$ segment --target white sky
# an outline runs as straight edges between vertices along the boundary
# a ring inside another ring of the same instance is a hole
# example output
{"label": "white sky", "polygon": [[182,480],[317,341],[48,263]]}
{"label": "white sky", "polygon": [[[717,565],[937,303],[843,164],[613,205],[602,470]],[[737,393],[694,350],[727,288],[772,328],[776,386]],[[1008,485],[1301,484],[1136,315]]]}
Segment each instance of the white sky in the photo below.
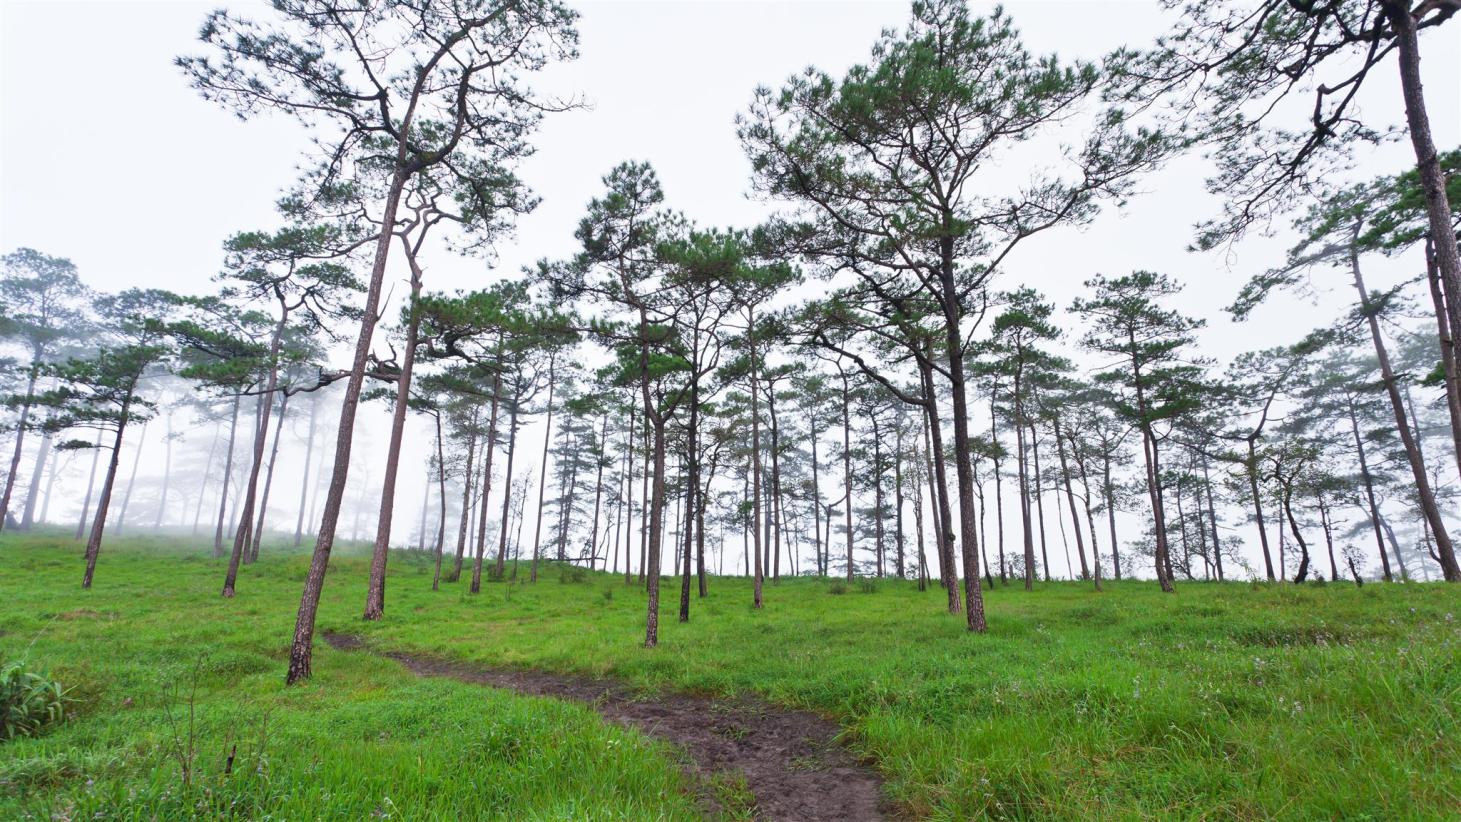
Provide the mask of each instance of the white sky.
{"label": "white sky", "polygon": [[[75,260],[85,281],[101,290],[150,285],[186,292],[208,291],[220,261],[220,242],[232,232],[274,225],[273,200],[291,178],[305,143],[298,128],[280,117],[243,122],[199,98],[170,63],[175,55],[197,52],[196,30],[214,2],[68,2],[64,0],[0,0],[0,252],[26,245]],[[703,224],[751,224],[767,209],[747,197],[749,172],[731,123],[758,84],[774,85],[810,63],[835,74],[866,55],[881,28],[903,24],[906,2],[580,2],[581,59],[549,70],[537,85],[545,91],[585,96],[592,109],[548,118],[534,141],[539,152],[522,167],[522,175],[544,202],[520,223],[517,240],[502,245],[497,263],[433,256],[427,274],[428,289],[476,288],[539,257],[561,257],[573,252],[572,230],[605,171],[624,159],[649,159],[661,176],[669,204]],[[1325,312],[1284,300],[1263,309],[1245,326],[1233,327],[1220,312],[1244,280],[1282,253],[1282,240],[1253,238],[1221,254],[1190,255],[1191,225],[1216,213],[1216,203],[1202,188],[1205,164],[1190,157],[1149,178],[1125,211],[1105,213],[1093,226],[1038,240],[1012,260],[1000,287],[1032,284],[1064,307],[1092,273],[1118,274],[1139,268],[1170,272],[1188,285],[1180,307],[1210,320],[1203,346],[1215,358],[1295,339],[1324,318]],[[1121,44],[1145,44],[1164,27],[1156,0],[1010,0],[1006,5],[1032,51],[1093,59]],[[1437,142],[1444,148],[1461,142],[1461,23],[1424,39],[1424,68]],[[1361,102],[1375,121],[1399,121],[1397,84],[1382,75]],[[401,479],[397,540],[413,529],[422,480],[410,466]],[[1394,171],[1407,162],[1408,144],[1387,146],[1362,159],[1362,176]],[[383,439],[384,413],[369,412],[360,421]],[[263,3],[232,2],[231,9],[267,15]],[[412,450],[425,446],[424,427],[415,430]]]}

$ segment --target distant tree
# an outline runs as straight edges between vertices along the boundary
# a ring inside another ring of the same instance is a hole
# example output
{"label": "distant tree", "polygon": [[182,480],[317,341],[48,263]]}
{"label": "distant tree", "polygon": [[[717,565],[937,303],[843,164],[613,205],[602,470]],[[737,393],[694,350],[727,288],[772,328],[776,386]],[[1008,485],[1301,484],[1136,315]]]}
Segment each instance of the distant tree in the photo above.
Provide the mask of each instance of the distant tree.
{"label": "distant tree", "polygon": [[1108,368],[1098,373],[1096,379],[1113,391],[1115,414],[1141,434],[1146,474],[1146,486],[1154,522],[1156,575],[1163,591],[1172,592],[1171,570],[1165,507],[1162,496],[1160,446],[1172,421],[1198,405],[1202,363],[1189,352],[1195,341],[1192,333],[1203,324],[1161,305],[1181,289],[1169,276],[1142,271],[1114,279],[1098,276],[1086,282],[1093,296],[1076,298],[1072,309],[1086,320],[1087,330],[1081,341],[1085,348],[1115,360]]}
{"label": "distant tree", "polygon": [[[56,433],[77,429],[91,429],[110,435],[110,455],[85,553],[86,566],[82,588],[91,587],[115,482],[123,438],[131,425],[149,420],[156,405],[141,394],[143,378],[154,368],[173,355],[164,330],[166,318],[177,302],[175,297],[166,291],[136,289],[97,298],[95,308],[101,330],[101,343],[94,357],[50,364],[43,370],[58,381],[58,387],[37,396],[35,402],[52,410],[45,429]],[[97,447],[92,441],[75,439],[63,442],[60,447],[69,449]]]}
{"label": "distant tree", "polygon": [[916,1],[906,30],[885,32],[875,45],[869,63],[852,66],[840,81],[813,68],[788,80],[780,92],[761,88],[740,122],[740,136],[754,167],[757,189],[793,203],[802,222],[803,247],[840,267],[894,280],[893,295],[922,291],[934,302],[939,356],[950,384],[968,629],[985,630],[978,570],[977,524],[965,366],[966,319],[983,288],[1016,246],[1050,228],[1089,220],[1103,199],[1121,195],[1132,176],[1160,160],[1164,142],[1155,135],[1129,133],[1121,111],[1091,113],[1091,127],[1080,148],[1065,153],[1066,167],[1054,172],[1037,172],[1029,188],[1002,191],[982,174],[1002,150],[1078,118],[1103,79],[1096,66],[1031,56],[1002,9],[985,19],[973,18],[963,0]]}
{"label": "distant tree", "polygon": [[19,474],[26,433],[31,424],[30,417],[39,376],[66,340],[80,334],[86,320],[85,303],[87,292],[70,260],[50,256],[29,248],[21,248],[0,258],[0,338],[16,343],[24,350],[28,360],[24,367],[24,389],[10,401],[18,410],[14,448],[0,497],[0,531],[4,528],[10,515],[10,499]]}

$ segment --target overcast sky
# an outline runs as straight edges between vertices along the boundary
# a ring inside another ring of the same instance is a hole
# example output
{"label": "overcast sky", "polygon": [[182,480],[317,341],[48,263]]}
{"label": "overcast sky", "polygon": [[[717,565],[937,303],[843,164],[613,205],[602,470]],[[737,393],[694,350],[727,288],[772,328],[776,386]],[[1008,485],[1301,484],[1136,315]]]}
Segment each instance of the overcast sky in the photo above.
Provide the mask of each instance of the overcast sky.
{"label": "overcast sky", "polygon": [[[89,2],[0,0],[0,252],[25,245],[75,260],[86,283],[103,290],[139,285],[193,292],[210,290],[223,239],[232,232],[274,225],[273,201],[287,184],[306,144],[299,129],[281,117],[242,122],[196,96],[170,62],[175,55],[197,52],[196,29],[215,2]],[[670,204],[704,225],[751,224],[768,208],[748,198],[749,167],[734,135],[733,120],[758,84],[775,85],[810,63],[835,74],[864,57],[881,29],[904,23],[906,2],[579,2],[582,57],[546,72],[537,85],[548,92],[582,95],[591,105],[583,111],[549,117],[534,140],[538,150],[521,175],[544,201],[493,260],[463,260],[436,253],[429,259],[428,289],[476,288],[535,259],[571,254],[573,227],[607,170],[624,159],[647,159],[658,169]],[[1065,306],[1087,276],[1146,268],[1171,273],[1189,286],[1181,307],[1210,319],[1202,341],[1220,359],[1253,347],[1291,341],[1325,318],[1325,312],[1290,301],[1265,308],[1247,325],[1235,328],[1215,309],[1230,302],[1241,282],[1282,253],[1284,239],[1253,238],[1219,254],[1190,254],[1191,224],[1216,214],[1215,200],[1203,191],[1204,161],[1190,157],[1145,180],[1127,209],[1107,212],[1091,226],[1036,242],[1011,261],[1000,287],[1029,283]],[[1147,44],[1165,25],[1157,0],[1012,0],[1006,6],[1032,51],[1093,59],[1118,46]],[[1425,39],[1423,67],[1438,145],[1455,147],[1461,139],[1461,23]],[[1397,83],[1381,75],[1361,103],[1374,122],[1399,122]],[[1409,148],[1403,143],[1380,148],[1360,158],[1363,177],[1404,168]],[[421,479],[408,478],[401,500],[418,499]],[[226,3],[245,14],[268,12],[262,3]]]}

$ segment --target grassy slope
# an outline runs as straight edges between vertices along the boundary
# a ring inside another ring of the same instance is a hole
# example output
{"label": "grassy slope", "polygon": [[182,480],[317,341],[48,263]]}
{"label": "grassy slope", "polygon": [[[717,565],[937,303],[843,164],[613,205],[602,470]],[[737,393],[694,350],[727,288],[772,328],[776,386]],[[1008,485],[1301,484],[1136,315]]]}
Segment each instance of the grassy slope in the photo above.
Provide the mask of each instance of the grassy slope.
{"label": "grassy slope", "polygon": [[[1172,597],[1145,583],[1126,583],[1098,595],[1075,583],[996,591],[989,596],[990,633],[973,637],[941,610],[941,594],[898,582],[832,597],[821,580],[786,580],[768,587],[767,608],[754,613],[746,582],[712,579],[712,598],[695,602],[690,625],[673,621],[678,585],[666,586],[660,648],[642,650],[643,594],[608,576],[563,584],[551,569],[537,586],[492,584],[474,599],[454,584],[433,595],[425,560],[397,556],[388,590],[386,621],[361,625],[365,560],[338,557],[328,579],[320,627],[368,633],[376,645],[487,663],[613,674],[647,686],[723,692],[750,691],[838,716],[855,746],[880,763],[892,798],[915,815],[939,818],[1447,818],[1461,803],[1461,590],[1454,586],[1315,586],[1185,585]],[[79,719],[45,738],[0,747],[0,817],[22,802],[61,801],[116,808],[134,791],[149,812],[177,802],[176,767],[163,759],[160,675],[179,677],[206,650],[204,771],[212,775],[231,726],[244,736],[271,712],[268,778],[230,782],[236,801],[297,818],[328,810],[349,819],[395,804],[409,818],[493,815],[504,818],[680,818],[694,812],[670,760],[633,734],[604,728],[585,711],[445,682],[415,682],[381,659],[317,649],[314,682],[304,689],[282,689],[283,654],[305,566],[304,556],[274,557],[244,571],[234,602],[218,600],[222,565],[205,557],[114,545],[104,552],[93,593],[81,593],[74,546],[0,538],[0,656],[13,657],[37,636],[30,658],[80,684],[85,704]]]}

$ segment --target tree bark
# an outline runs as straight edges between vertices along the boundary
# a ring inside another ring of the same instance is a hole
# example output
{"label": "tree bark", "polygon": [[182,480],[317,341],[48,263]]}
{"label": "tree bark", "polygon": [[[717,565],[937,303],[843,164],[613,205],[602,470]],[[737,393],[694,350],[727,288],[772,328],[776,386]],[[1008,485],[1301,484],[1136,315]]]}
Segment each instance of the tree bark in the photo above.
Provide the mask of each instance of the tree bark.
{"label": "tree bark", "polygon": [[[936,535],[939,540],[938,550],[941,582],[946,591],[948,614],[958,614],[962,607],[953,547],[954,541],[952,514],[948,491],[947,472],[940,416],[931,365],[924,363],[920,368],[923,390],[927,403],[925,407],[926,439],[933,474],[931,478],[937,512]],[[931,361],[931,351],[926,350],[926,357]]]}
{"label": "tree bark", "polygon": [[[968,631],[984,632],[986,627],[980,575],[973,474],[971,458],[972,446],[969,428],[969,414],[966,394],[961,329],[962,311],[960,307],[954,275],[954,243],[952,234],[946,233],[940,240],[940,266],[939,275],[944,315],[945,347],[948,360],[950,388],[953,402],[954,447],[960,506],[960,539],[964,561],[965,605]],[[951,216],[945,214],[945,230],[951,230]]]}
{"label": "tree bark", "polygon": [[303,590],[292,641],[286,683],[293,684],[309,677],[311,672],[313,635],[318,606],[343,501],[350,463],[355,418],[360,399],[374,328],[380,313],[380,297],[392,236],[389,227],[394,226],[403,189],[410,175],[404,162],[406,149],[405,136],[409,132],[410,108],[401,127],[396,164],[379,223],[383,228],[377,242],[357,343],[343,398],[330,483],[320,527]]}
{"label": "tree bark", "polygon": [[224,467],[222,487],[220,491],[219,506],[214,538],[214,554],[215,558],[223,556],[223,537],[226,520],[229,488],[232,480],[234,447],[236,442],[237,425],[241,406],[242,394],[236,394],[234,400]]}
{"label": "tree bark", "polygon": [[93,458],[88,477],[87,489],[84,498],[83,506],[74,538],[79,541],[85,533],[85,529],[88,519],[93,492],[97,466],[102,447],[103,432],[99,430],[93,452]]}
{"label": "tree bark", "polygon": [[1398,432],[1410,466],[1424,517],[1436,540],[1437,552],[1445,579],[1449,582],[1461,582],[1461,569],[1458,565],[1453,546],[1437,504],[1417,441],[1412,431],[1376,316],[1376,309],[1372,306],[1359,265],[1357,244],[1351,239],[1349,257],[1355,286],[1359,296],[1361,311],[1365,316],[1380,367],[1383,382],[1392,407]]}
{"label": "tree bark", "polygon": [[116,477],[120,452],[132,402],[131,387],[122,405],[105,477],[98,501],[97,512],[93,522],[85,553],[85,569],[82,586],[85,591],[91,587]]}
{"label": "tree bark", "polygon": [[234,597],[237,571],[245,549],[255,509],[258,479],[262,467],[272,409],[273,397],[277,387],[280,348],[289,313],[284,309],[276,325],[270,342],[269,355],[270,368],[265,388],[259,399],[259,403],[251,464],[244,492],[244,502],[234,540],[234,545],[222,594],[224,598]]}
{"label": "tree bark", "polygon": [[530,577],[531,582],[537,582],[540,543],[548,464],[549,447],[552,433],[553,400],[555,388],[556,353],[550,356],[548,380],[549,391],[547,399],[545,430],[539,481],[535,532]]}
{"label": "tree bark", "polygon": [[30,368],[26,390],[17,422],[15,443],[12,453],[9,470],[6,475],[3,491],[0,491],[0,532],[9,518],[9,506],[23,453],[24,439],[39,373],[40,361],[34,357]]}
{"label": "tree bark", "polygon": [[127,486],[124,492],[122,503],[115,530],[117,534],[121,534],[124,529],[126,516],[140,463],[146,436],[151,421],[145,422],[137,443],[134,461],[129,477]]}
{"label": "tree bark", "polygon": [[264,485],[253,531],[250,550],[245,560],[250,563],[258,560],[272,486],[272,482],[282,435],[282,431],[290,398],[286,393],[281,398],[278,416],[275,426],[275,431],[267,467],[265,471]]}
{"label": "tree bark", "polygon": [[302,474],[302,481],[299,507],[293,543],[295,547],[301,546],[307,503],[309,494],[312,463],[315,445],[315,439],[319,399],[315,398],[310,401],[310,415],[305,447],[305,462]]}
{"label": "tree bark", "polygon": [[407,325],[401,369],[397,382],[389,442],[386,457],[377,527],[373,549],[363,619],[370,621],[381,619],[384,610],[386,571],[394,510],[394,503],[406,414],[409,408],[410,390],[420,323],[419,313],[416,309],[422,285],[422,272],[410,247],[403,252],[411,269],[410,316]]}

